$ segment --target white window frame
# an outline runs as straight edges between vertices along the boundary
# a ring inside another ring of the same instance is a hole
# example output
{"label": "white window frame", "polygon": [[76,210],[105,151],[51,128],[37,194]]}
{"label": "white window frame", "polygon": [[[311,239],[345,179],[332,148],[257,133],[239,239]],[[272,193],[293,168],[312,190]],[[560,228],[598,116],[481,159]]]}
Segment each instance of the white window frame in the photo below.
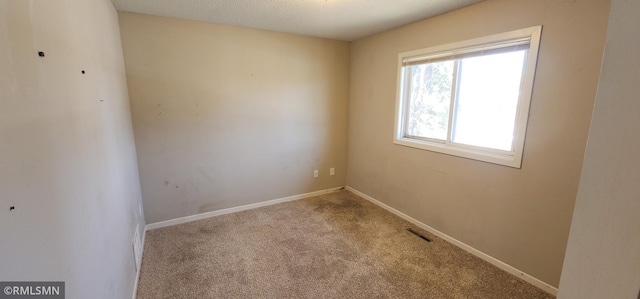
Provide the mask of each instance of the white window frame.
{"label": "white window frame", "polygon": [[[529,110],[531,100],[536,67],[542,26],[535,26],[518,30],[477,38],[459,42],[422,49],[400,53],[398,59],[397,99],[396,104],[394,139],[395,144],[471,159],[517,168],[521,168]],[[405,82],[405,73],[403,69],[403,62],[412,59],[430,59],[481,51],[516,43],[524,41],[529,41],[529,49],[524,66],[523,74],[514,127],[514,134],[512,152],[450,142],[452,136],[448,136],[445,142],[432,141],[419,138],[413,138],[407,135],[404,116],[408,108],[407,82]]]}

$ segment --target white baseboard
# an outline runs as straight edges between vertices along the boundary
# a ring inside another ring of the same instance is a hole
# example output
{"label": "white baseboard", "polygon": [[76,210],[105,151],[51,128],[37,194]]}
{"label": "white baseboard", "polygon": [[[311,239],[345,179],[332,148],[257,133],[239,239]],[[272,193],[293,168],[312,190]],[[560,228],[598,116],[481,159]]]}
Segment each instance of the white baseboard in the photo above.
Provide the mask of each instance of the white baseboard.
{"label": "white baseboard", "polygon": [[[141,271],[142,259],[141,257],[140,259],[140,264],[135,268],[137,268],[133,292],[132,297],[132,299],[136,299],[138,285],[139,283],[139,279]],[[146,225],[145,228],[142,233],[142,241],[141,239],[142,252],[144,255],[144,250],[146,234]],[[135,258],[134,261],[135,263]]]}
{"label": "white baseboard", "polygon": [[261,202],[252,204],[203,213],[179,218],[148,224],[145,226],[145,230],[151,230],[181,224],[213,217],[238,212],[263,207],[286,202],[293,201],[305,198],[336,192],[344,189],[344,187],[338,187],[334,188],[328,189],[307,193],[276,199]]}
{"label": "white baseboard", "polygon": [[347,185],[346,189],[363,198],[400,217],[433,234],[458,247],[480,258],[505,271],[531,284],[552,295],[557,296],[558,289],[522,271],[499,260],[458,240],[403,213]]}

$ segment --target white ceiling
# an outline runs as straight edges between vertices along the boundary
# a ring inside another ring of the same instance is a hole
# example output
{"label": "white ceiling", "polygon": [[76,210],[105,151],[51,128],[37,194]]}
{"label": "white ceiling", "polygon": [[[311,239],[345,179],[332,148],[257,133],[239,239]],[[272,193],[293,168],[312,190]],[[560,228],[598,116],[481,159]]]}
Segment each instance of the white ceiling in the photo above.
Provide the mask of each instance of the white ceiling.
{"label": "white ceiling", "polygon": [[354,40],[473,4],[485,0],[111,0],[117,10],[184,19],[290,33],[349,41]]}

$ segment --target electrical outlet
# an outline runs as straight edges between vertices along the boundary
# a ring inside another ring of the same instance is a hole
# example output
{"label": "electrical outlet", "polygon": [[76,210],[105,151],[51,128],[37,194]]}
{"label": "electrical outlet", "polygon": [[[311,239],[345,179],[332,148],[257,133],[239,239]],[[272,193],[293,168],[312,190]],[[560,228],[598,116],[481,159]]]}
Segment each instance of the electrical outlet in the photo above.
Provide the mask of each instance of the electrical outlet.
{"label": "electrical outlet", "polygon": [[335,175],[335,168],[330,168],[330,174],[331,176]]}
{"label": "electrical outlet", "polygon": [[314,177],[317,177],[315,178],[319,177],[319,173],[318,170],[314,170]]}
{"label": "electrical outlet", "polygon": [[137,272],[140,265],[141,265],[142,251],[142,245],[139,233],[139,227],[137,224],[135,229],[134,234],[132,238],[132,246],[135,265],[135,268]]}

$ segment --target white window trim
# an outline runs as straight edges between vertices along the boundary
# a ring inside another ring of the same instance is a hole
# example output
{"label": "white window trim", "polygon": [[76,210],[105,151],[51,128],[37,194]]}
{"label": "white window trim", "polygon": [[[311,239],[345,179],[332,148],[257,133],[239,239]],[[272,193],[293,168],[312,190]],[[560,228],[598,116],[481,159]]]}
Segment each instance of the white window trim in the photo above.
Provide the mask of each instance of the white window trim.
{"label": "white window trim", "polygon": [[[393,143],[400,145],[467,158],[517,168],[521,168],[529,110],[531,100],[542,27],[541,25],[518,30],[477,38],[459,42],[406,52],[399,53],[398,60],[397,94],[394,137]],[[437,55],[438,57],[468,52],[470,48],[477,49],[485,45],[518,40],[529,39],[530,43],[529,51],[525,65],[518,108],[516,115],[514,135],[513,151],[504,151],[447,142],[437,142],[405,137],[404,132],[403,114],[406,107],[404,92],[406,88],[403,84],[403,59],[413,57]]]}

